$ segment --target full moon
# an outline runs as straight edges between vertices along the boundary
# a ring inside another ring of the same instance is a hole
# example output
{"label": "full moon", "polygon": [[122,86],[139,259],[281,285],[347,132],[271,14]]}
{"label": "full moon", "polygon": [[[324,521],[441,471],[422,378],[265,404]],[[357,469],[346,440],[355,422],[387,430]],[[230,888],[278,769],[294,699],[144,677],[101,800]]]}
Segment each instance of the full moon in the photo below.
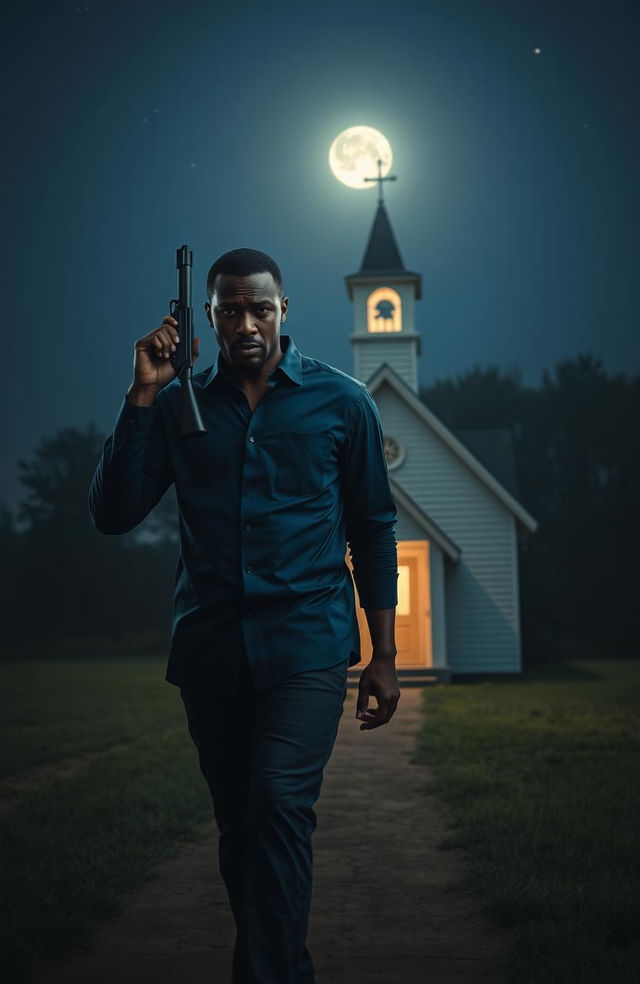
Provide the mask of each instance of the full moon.
{"label": "full moon", "polygon": [[329,165],[334,175],[342,182],[352,188],[368,188],[375,187],[375,182],[364,182],[364,177],[373,178],[378,176],[377,160],[382,160],[382,176],[387,175],[392,165],[392,153],[390,144],[383,134],[373,128],[365,126],[353,126],[343,131],[334,139],[329,151]]}

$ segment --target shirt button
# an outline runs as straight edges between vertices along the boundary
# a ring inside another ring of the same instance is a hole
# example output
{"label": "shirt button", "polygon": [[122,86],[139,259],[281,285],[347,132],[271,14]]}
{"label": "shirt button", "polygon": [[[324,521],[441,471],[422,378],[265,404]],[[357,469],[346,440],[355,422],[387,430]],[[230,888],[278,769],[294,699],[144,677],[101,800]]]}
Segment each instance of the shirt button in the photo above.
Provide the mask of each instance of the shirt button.
{"label": "shirt button", "polygon": [[253,568],[250,564],[247,568],[247,572],[249,573],[253,572]]}
{"label": "shirt button", "polygon": [[249,437],[249,442],[251,443],[255,443],[255,439],[253,435]]}

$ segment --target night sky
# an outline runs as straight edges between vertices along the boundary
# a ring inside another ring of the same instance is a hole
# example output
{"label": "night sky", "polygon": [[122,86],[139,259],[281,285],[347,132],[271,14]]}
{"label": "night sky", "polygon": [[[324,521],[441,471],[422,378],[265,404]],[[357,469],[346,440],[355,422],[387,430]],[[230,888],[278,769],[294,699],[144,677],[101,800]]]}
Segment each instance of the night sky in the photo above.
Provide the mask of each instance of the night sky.
{"label": "night sky", "polygon": [[352,310],[342,277],[359,269],[376,205],[376,189],[353,190],[338,182],[328,167],[328,149],[336,134],[357,123],[377,128],[392,144],[397,182],[385,185],[385,200],[405,266],[423,275],[423,299],[417,305],[417,329],[423,334],[420,380],[424,384],[478,366],[520,367],[526,383],[538,383],[543,369],[585,350],[601,358],[609,371],[639,371],[637,330],[638,204],[638,4],[451,0],[376,4],[370,0],[220,4],[190,0],[147,3],[13,3],[4,32],[4,185],[8,200],[3,238],[5,371],[3,391],[2,499],[12,507],[23,494],[15,459],[29,456],[36,442],[63,427],[95,424],[108,433],[132,376],[133,342],[160,324],[176,291],[175,249],[184,242],[193,248],[195,333],[203,339],[197,370],[210,366],[219,351],[203,309],[207,269],[218,255],[239,245],[262,249],[278,260],[290,302],[286,329],[302,352],[352,373]]}

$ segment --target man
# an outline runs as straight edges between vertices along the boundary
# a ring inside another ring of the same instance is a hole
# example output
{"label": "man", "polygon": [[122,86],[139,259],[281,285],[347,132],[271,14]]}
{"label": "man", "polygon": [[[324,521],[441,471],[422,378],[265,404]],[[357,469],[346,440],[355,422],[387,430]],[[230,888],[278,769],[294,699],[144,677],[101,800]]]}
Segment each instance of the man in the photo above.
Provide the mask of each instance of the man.
{"label": "man", "polygon": [[[361,660],[353,581],[344,557],[348,540],[361,603],[365,610],[373,645],[372,658],[360,677],[356,714],[364,731],[389,722],[400,698],[395,662],[394,618],[397,595],[396,509],[389,487],[380,421],[374,401],[365,385],[334,367],[301,354],[290,336],[279,334],[289,308],[278,264],[261,250],[237,249],[221,255],[208,272],[205,311],[220,349],[215,365],[193,375],[193,386],[207,435],[180,436],[180,387],[169,358],[178,340],[176,321],[170,316],[135,344],[134,375],[92,480],[88,502],[93,522],[104,534],[123,534],[141,522],[174,481],[179,507],[181,548],[176,571],[171,641],[166,680],[180,687],[188,724],[211,795],[219,834],[219,862],[237,927],[232,984],[299,984],[316,981],[306,940],[312,883],[312,836],[324,767],[331,755],[346,695],[346,669]],[[368,709],[369,696],[376,696],[378,708]]]}

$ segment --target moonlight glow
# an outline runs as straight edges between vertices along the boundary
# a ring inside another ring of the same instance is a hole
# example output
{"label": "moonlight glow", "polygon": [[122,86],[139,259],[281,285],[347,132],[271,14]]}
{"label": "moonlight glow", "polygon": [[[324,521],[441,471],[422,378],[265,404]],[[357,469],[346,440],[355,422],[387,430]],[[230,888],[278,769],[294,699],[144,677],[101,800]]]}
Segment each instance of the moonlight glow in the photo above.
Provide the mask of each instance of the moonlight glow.
{"label": "moonlight glow", "polygon": [[353,126],[343,131],[334,139],[329,152],[329,164],[334,175],[342,182],[352,188],[368,188],[375,187],[375,182],[364,182],[365,177],[374,178],[378,175],[377,162],[379,158],[382,162],[382,176],[388,175],[392,162],[392,151],[389,143],[382,133],[373,128],[365,126]]}

